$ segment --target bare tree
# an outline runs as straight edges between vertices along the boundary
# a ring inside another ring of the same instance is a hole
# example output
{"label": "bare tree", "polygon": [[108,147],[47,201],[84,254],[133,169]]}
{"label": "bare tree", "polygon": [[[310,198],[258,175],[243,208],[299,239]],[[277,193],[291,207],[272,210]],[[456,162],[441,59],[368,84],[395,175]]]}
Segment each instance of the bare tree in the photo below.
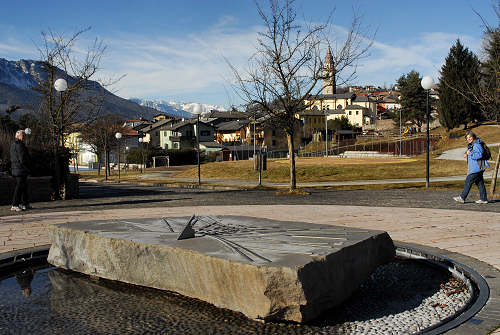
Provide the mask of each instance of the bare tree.
{"label": "bare tree", "polygon": [[[40,120],[50,138],[51,146],[54,151],[56,166],[55,171],[56,197],[59,197],[65,174],[61,166],[61,154],[64,150],[64,135],[67,129],[78,122],[95,119],[102,108],[104,93],[104,87],[95,81],[95,77],[99,69],[101,60],[106,48],[100,40],[95,39],[85,52],[81,52],[75,44],[82,34],[91,29],[87,28],[78,31],[68,38],[52,31],[42,32],[42,45],[38,47],[40,54],[43,72],[38,80],[38,86],[33,88],[41,95],[41,102],[39,108],[34,109],[38,111]],[[54,82],[60,78],[65,79],[68,87],[65,91],[57,92],[54,87]]]}
{"label": "bare tree", "polygon": [[[480,105],[484,113],[488,119],[493,120],[500,121],[500,26],[492,26],[486,22],[478,12],[475,13],[483,20],[485,37],[483,46],[484,52],[484,59],[482,63],[482,70],[479,74],[480,84],[479,89],[473,89],[470,87],[456,89],[464,95],[468,94],[472,95],[472,100]],[[495,162],[490,191],[491,195],[495,195],[497,179],[500,163],[500,150]],[[500,19],[500,1],[497,0],[493,7],[495,11],[497,18]]]}
{"label": "bare tree", "polygon": [[[355,77],[357,61],[365,55],[372,43],[372,39],[366,39],[361,30],[360,17],[355,15],[343,41],[331,38],[331,15],[325,22],[319,23],[298,19],[294,0],[269,0],[266,8],[256,1],[257,10],[264,24],[264,31],[259,33],[255,54],[249,59],[246,71],[239,70],[227,60],[235,76],[235,90],[248,106],[256,107],[266,114],[275,126],[286,132],[288,145],[290,178],[290,191],[296,190],[295,155],[294,139],[300,129],[296,115],[311,105],[313,100],[321,93],[324,85],[344,84]],[[332,51],[332,61],[327,70],[322,60],[328,48]]]}
{"label": "bare tree", "polygon": [[91,147],[91,151],[97,155],[99,163],[98,172],[100,176],[101,164],[104,160],[105,166],[105,171],[106,181],[110,170],[109,167],[109,155],[111,148],[116,145],[115,133],[124,131],[122,125],[124,120],[120,117],[112,114],[108,114],[98,119],[83,125],[80,130],[82,140]]}

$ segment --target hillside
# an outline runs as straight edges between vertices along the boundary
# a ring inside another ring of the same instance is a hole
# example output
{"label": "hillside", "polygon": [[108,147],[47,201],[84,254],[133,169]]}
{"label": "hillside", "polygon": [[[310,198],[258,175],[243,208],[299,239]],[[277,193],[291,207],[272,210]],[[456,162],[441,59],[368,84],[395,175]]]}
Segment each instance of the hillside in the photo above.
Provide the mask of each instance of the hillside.
{"label": "hillside", "polygon": [[[37,110],[41,99],[37,92],[31,89],[36,86],[38,81],[46,76],[39,62],[31,60],[9,61],[0,57],[0,112],[3,112],[7,106],[13,105],[17,105],[21,106],[25,109]],[[126,119],[136,119],[140,117],[150,119],[160,111],[146,106],[142,106],[132,101],[119,97],[104,88],[105,93],[103,114],[114,114],[119,115]],[[89,92],[90,95],[95,95],[102,87],[98,82],[91,82],[94,89]]]}

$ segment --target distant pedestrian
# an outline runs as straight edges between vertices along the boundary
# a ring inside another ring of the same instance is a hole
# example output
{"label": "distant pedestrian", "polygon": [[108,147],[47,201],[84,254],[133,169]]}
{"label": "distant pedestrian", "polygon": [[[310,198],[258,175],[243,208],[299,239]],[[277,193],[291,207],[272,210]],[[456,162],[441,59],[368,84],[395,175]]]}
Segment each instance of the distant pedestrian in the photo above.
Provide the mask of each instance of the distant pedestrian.
{"label": "distant pedestrian", "polygon": [[31,163],[31,158],[23,141],[24,137],[24,130],[18,130],[15,134],[15,140],[10,149],[10,155],[12,176],[16,179],[16,184],[12,204],[11,210],[19,212],[20,211],[32,208],[29,203],[27,178],[31,171],[30,165]]}
{"label": "distant pedestrian", "polygon": [[453,198],[456,202],[464,203],[473,184],[476,184],[479,190],[480,198],[481,199],[474,201],[479,204],[487,204],[488,202],[483,176],[484,171],[489,167],[487,160],[482,160],[484,151],[482,141],[470,130],[466,135],[466,140],[468,143],[466,152],[463,157],[467,159],[468,169],[468,174],[466,178],[464,188],[461,195]]}

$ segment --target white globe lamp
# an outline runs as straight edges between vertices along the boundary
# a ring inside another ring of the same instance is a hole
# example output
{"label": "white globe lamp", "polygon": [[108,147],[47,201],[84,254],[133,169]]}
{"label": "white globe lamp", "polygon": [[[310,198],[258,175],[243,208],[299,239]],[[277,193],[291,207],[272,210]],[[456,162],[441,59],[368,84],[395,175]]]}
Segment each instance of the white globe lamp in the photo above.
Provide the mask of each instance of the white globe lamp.
{"label": "white globe lamp", "polygon": [[429,90],[429,89],[433,88],[434,84],[434,81],[432,77],[430,76],[424,76],[421,81],[421,85],[425,90]]}
{"label": "white globe lamp", "polygon": [[58,78],[54,83],[54,87],[58,92],[62,92],[67,90],[68,85],[66,80],[62,78]]}

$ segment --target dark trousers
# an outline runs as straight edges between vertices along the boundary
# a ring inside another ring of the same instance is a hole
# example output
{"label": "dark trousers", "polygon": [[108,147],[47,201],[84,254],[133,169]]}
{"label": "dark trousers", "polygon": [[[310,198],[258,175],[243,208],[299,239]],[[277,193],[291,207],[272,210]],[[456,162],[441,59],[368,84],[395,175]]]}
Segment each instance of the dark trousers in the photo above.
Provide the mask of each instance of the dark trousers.
{"label": "dark trousers", "polygon": [[480,172],[476,173],[472,173],[468,175],[467,175],[463,191],[461,195],[462,199],[466,199],[471,188],[473,184],[476,184],[479,190],[481,200],[487,201],[487,195],[484,183],[483,174],[483,172]]}
{"label": "dark trousers", "polygon": [[12,206],[18,206],[22,203],[22,204],[27,205],[29,204],[28,189],[27,180],[27,176],[15,176],[16,183],[16,187],[15,187],[13,199]]}

